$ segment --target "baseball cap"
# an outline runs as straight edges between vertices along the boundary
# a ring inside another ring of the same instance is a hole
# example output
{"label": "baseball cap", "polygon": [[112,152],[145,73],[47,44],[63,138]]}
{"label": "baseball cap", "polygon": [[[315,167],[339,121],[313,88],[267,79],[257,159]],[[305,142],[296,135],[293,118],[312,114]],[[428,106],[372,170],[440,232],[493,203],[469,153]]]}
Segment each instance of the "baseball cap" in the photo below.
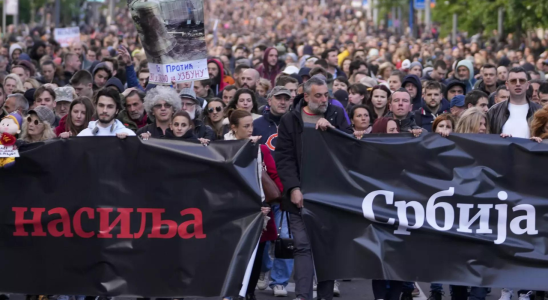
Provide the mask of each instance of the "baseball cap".
{"label": "baseball cap", "polygon": [[284,69],[283,73],[288,75],[293,74],[299,73],[299,69],[295,66],[288,66]]}
{"label": "baseball cap", "polygon": [[66,87],[59,87],[54,89],[56,95],[55,102],[60,102],[62,101],[71,102],[74,100],[73,93],[75,93],[74,89],[73,88],[69,86],[64,86]]}
{"label": "baseball cap", "polygon": [[411,63],[408,59],[406,59],[402,62],[401,69],[404,70],[410,69]]}
{"label": "baseball cap", "polygon": [[291,93],[288,89],[283,86],[275,86],[270,93],[269,92],[268,98],[270,98],[274,96],[282,95],[286,95],[289,97],[291,97]]}
{"label": "baseball cap", "polygon": [[47,121],[51,126],[55,121],[56,120],[54,112],[49,108],[45,106],[38,106],[32,110],[31,109],[28,113],[29,115],[33,113],[36,115],[41,122]]}
{"label": "baseball cap", "polygon": [[190,99],[198,103],[194,89],[190,88],[183,88],[179,94],[180,98],[185,98]]}
{"label": "baseball cap", "polygon": [[465,104],[465,96],[463,95],[457,95],[451,100],[450,105],[451,108],[456,106],[457,107],[463,107]]}

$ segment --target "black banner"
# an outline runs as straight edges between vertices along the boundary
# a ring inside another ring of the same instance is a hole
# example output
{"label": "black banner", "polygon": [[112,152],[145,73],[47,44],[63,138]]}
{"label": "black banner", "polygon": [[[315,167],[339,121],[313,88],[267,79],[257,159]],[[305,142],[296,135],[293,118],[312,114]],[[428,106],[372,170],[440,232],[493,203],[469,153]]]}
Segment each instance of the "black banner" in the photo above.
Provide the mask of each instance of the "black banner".
{"label": "black banner", "polygon": [[260,235],[263,221],[260,212],[260,198],[257,171],[257,147],[241,141],[214,143],[208,147],[184,142],[153,139],[143,144],[136,137],[123,140],[110,137],[92,137],[53,141],[46,144],[36,144],[22,153],[12,168],[0,170],[0,214],[2,222],[0,233],[0,292],[40,294],[176,297],[238,295],[248,261]]}
{"label": "black banner", "polygon": [[548,145],[521,139],[503,139],[496,135],[454,135],[444,138],[436,134],[429,134],[416,138],[398,135],[371,135],[364,141],[359,141],[344,134],[332,131],[321,132],[309,127],[305,129],[303,168],[301,172],[303,193],[305,200],[305,219],[312,243],[316,269],[319,280],[351,278],[364,278],[446,283],[474,286],[501,287],[545,290],[548,283],[548,176]]}

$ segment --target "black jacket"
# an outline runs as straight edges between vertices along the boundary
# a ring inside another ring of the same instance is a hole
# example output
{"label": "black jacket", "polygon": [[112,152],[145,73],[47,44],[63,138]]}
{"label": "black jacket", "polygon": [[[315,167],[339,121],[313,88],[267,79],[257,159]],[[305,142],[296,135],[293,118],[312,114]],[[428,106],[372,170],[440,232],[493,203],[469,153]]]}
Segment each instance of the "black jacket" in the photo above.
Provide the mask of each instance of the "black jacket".
{"label": "black jacket", "polygon": [[189,130],[181,137],[176,137],[171,129],[168,129],[167,128],[165,137],[169,139],[173,139],[178,140],[193,142],[199,142],[199,141],[194,134],[195,133],[191,130]]}
{"label": "black jacket", "polygon": [[412,99],[413,111],[420,109],[422,106],[422,85],[420,79],[415,75],[407,75],[402,83],[402,88],[403,86],[404,88],[407,83],[411,83],[416,87],[417,91],[417,93],[414,99]]}
{"label": "black jacket", "polygon": [[[507,121],[509,119],[510,113],[508,109],[508,104],[511,100],[507,100],[499,103],[491,107],[487,114],[488,121],[490,125],[490,134],[501,134],[504,125]],[[538,109],[542,108],[542,106],[528,100],[529,108],[527,115],[527,121],[530,123],[534,114]]]}
{"label": "black jacket", "polygon": [[194,135],[198,138],[204,138],[209,140],[212,141],[216,139],[216,134],[214,130],[209,126],[206,125],[200,120],[195,119],[193,122],[194,122]]}
{"label": "black jacket", "polygon": [[421,129],[421,127],[416,124],[415,119],[415,115],[413,112],[409,112],[406,118],[402,120],[397,120],[399,119],[395,118],[392,112],[390,112],[385,116],[391,118],[398,124],[398,125],[400,129],[400,133],[407,132],[408,132],[412,129]]}
{"label": "black jacket", "polygon": [[165,135],[161,128],[156,126],[156,122],[155,121],[137,130],[136,135],[139,136],[143,133],[149,132],[153,138],[165,138],[167,133],[167,130],[169,130],[169,127],[166,131]]}
{"label": "black jacket", "polygon": [[[287,113],[282,118],[278,130],[278,136],[274,156],[279,176],[282,182],[286,196],[282,201],[282,206],[284,210],[293,213],[299,213],[298,209],[290,200],[290,193],[295,188],[300,187],[300,169],[302,161],[302,137],[304,125],[301,112],[306,103],[303,99],[297,104],[293,110]],[[323,117],[328,120],[332,125],[343,132],[351,134],[352,130],[345,117],[343,109],[334,105],[328,104],[327,110]]]}

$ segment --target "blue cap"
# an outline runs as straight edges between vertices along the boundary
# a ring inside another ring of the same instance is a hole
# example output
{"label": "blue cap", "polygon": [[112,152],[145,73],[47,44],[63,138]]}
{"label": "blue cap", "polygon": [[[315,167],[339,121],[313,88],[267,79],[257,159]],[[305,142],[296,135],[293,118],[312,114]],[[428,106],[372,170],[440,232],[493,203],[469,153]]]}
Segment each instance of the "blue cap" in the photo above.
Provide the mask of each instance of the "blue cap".
{"label": "blue cap", "polygon": [[463,95],[457,95],[451,100],[450,105],[451,108],[456,106],[457,107],[463,107],[465,104],[465,96]]}

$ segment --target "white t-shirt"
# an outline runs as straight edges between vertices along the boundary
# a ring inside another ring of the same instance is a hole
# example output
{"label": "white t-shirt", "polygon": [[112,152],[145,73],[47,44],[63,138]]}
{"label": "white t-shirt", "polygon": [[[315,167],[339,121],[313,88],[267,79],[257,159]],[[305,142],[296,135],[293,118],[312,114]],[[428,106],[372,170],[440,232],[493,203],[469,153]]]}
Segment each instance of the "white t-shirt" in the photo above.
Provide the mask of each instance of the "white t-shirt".
{"label": "white t-shirt", "polygon": [[529,108],[529,104],[517,105],[508,103],[508,107],[510,114],[509,118],[502,128],[502,133],[512,135],[512,137],[523,138],[530,138],[530,132],[529,125],[527,121],[527,115]]}

